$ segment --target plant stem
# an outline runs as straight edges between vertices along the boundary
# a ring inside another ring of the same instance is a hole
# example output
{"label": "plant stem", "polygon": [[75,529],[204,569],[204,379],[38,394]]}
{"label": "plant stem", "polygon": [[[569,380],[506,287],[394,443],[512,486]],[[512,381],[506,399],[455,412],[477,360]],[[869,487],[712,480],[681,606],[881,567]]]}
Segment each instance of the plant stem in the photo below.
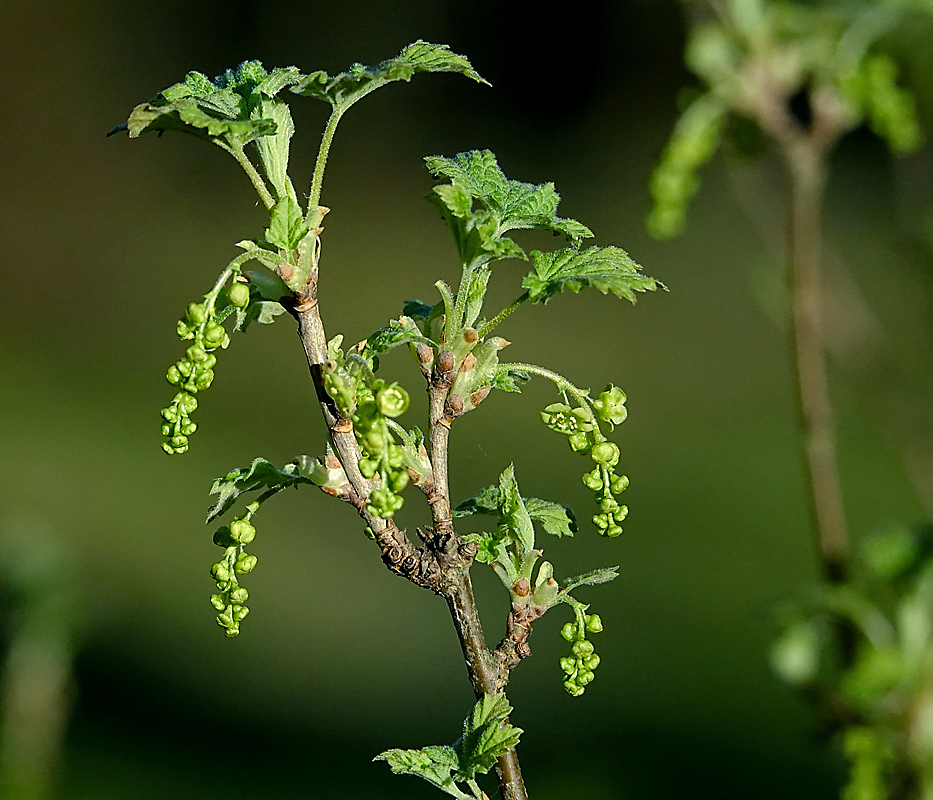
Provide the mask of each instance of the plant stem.
{"label": "plant stem", "polygon": [[789,278],[792,302],[791,326],[792,348],[796,378],[795,384],[805,472],[810,496],[810,505],[818,552],[826,580],[832,584],[845,583],[848,571],[848,541],[836,455],[835,429],[829,393],[822,327],[821,234],[822,203],[826,178],[825,149],[807,136],[785,145],[784,151],[791,177],[790,264]]}
{"label": "plant stem", "polygon": [[529,293],[527,290],[514,300],[492,319],[479,329],[478,333],[480,340],[484,337],[492,330],[512,313],[521,305],[529,299]]}
{"label": "plant stem", "polygon": [[267,210],[271,210],[276,204],[276,200],[269,191],[263,179],[255,167],[250,161],[241,147],[229,150],[231,152],[246,172]]}
{"label": "plant stem", "polygon": [[[458,580],[444,592],[461,646],[471,684],[478,699],[487,694],[502,692],[508,673],[498,668],[486,642],[476,606],[467,564],[457,576]],[[429,404],[431,459],[434,478],[434,496],[430,499],[435,531],[454,534],[449,495],[448,474],[448,444],[451,420],[445,415],[445,402],[449,386],[432,382],[429,391]],[[501,797],[505,800],[528,800],[516,751],[514,747],[497,759],[497,774]]]}

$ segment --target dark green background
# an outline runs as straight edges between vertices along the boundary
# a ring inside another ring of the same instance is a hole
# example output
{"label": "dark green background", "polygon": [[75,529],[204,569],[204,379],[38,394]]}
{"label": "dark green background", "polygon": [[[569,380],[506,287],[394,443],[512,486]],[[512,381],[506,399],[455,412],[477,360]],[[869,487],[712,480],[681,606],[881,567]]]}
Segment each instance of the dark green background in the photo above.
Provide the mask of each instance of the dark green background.
{"label": "dark green background", "polygon": [[[380,750],[452,741],[472,700],[444,603],[387,573],[351,510],[308,489],[277,498],[258,517],[258,569],[249,579],[252,613],[239,639],[226,641],[211,619],[209,565],[217,554],[202,523],[211,479],[260,455],[278,463],[323,450],[323,432],[291,320],[253,331],[220,356],[215,384],[203,397],[191,453],[170,459],[160,452],[158,410],[172,396],[163,371],[181,353],[173,322],[236,252],[234,242],[262,234],[263,217],[247,179],[224,153],[187,137],[104,138],[136,105],[195,69],[213,75],[246,59],[333,71],[390,57],[415,38],[448,43],[494,84],[489,89],[452,75],[427,75],[380,91],[351,111],[339,130],[321,198],[328,207],[320,295],[327,332],[358,341],[399,311],[403,298],[435,301],[433,281],[457,279],[454,251],[435,210],[422,199],[432,184],[421,157],[489,147],[511,178],[558,184],[563,214],[586,222],[602,244],[619,244],[671,289],[629,304],[591,292],[524,310],[502,326],[510,360],[536,361],[597,389],[610,379],[628,392],[630,417],[618,432],[631,510],[624,538],[607,542],[586,523],[575,540],[543,542],[559,577],[618,562],[622,576],[610,585],[579,592],[603,618],[598,679],[582,698],[572,700],[560,687],[561,611],[535,625],[534,654],[512,677],[513,722],[526,729],[520,752],[533,798],[832,797],[842,764],[819,743],[808,707],[768,671],[774,604],[816,579],[799,462],[782,309],[783,182],[774,163],[711,166],[683,238],[661,245],[646,238],[647,178],[676,116],[676,95],[691,79],[680,63],[685,29],[677,5],[664,2],[570,3],[559,9],[502,2],[310,3],[306,2],[5,2],[0,30],[2,181],[0,207],[0,529],[47,529],[60,539],[80,594],[81,637],[58,798],[432,797],[436,790],[368,761]],[[853,536],[922,521],[931,507],[931,256],[923,232],[933,206],[933,150],[895,163],[864,130],[849,137],[834,155],[827,216],[833,396],[838,408],[842,475]],[[538,422],[538,410],[557,398],[549,387],[533,384],[521,395],[496,395],[454,428],[451,483],[455,501],[474,493],[514,460],[523,493],[567,502],[586,520],[592,500],[578,479],[585,463]],[[325,115],[324,105],[296,97],[293,180],[305,185]],[[506,609],[497,581],[478,566],[475,579],[489,639],[501,636]],[[905,44],[909,76],[929,86],[932,28],[919,27]],[[502,305],[517,293],[522,265],[505,261],[495,272],[490,302]],[[421,377],[407,354],[386,358],[383,369],[419,395]],[[427,520],[413,493],[401,518],[409,527]],[[930,95],[920,96],[925,126],[933,130]],[[417,425],[420,396],[404,420]]]}

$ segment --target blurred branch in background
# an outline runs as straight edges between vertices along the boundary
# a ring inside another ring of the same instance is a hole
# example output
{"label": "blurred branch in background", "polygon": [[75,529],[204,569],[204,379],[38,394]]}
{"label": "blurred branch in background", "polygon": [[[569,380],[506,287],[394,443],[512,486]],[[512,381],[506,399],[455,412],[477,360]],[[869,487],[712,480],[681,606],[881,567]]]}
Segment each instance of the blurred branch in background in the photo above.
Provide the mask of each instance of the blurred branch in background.
{"label": "blurred branch in background", "polygon": [[38,519],[8,520],[0,528],[0,596],[3,600],[5,636],[7,649],[2,675],[0,713],[0,796],[6,800],[41,800],[54,796],[54,782],[68,718],[72,666],[76,635],[76,593],[72,582],[73,560],[59,538]]}
{"label": "blurred branch in background", "polygon": [[[810,500],[811,529],[822,571],[822,584],[783,608],[784,634],[772,651],[772,664],[783,679],[801,688],[821,715],[829,733],[838,734],[852,767],[843,800],[889,800],[933,797],[933,552],[930,529],[888,531],[867,539],[860,554],[851,544],[838,465],[835,424],[827,363],[827,308],[842,298],[862,300],[859,290],[831,295],[824,275],[825,197],[830,170],[829,155],[843,136],[866,123],[899,156],[916,151],[923,141],[913,93],[899,84],[898,65],[886,48],[886,39],[917,17],[933,12],[933,4],[921,0],[804,3],[769,0],[699,0],[685,3],[692,19],[685,61],[705,85],[685,109],[650,183],[655,205],[646,223],[656,237],[677,235],[684,226],[687,205],[698,188],[698,171],[726,141],[749,155],[761,156],[769,143],[779,156],[789,194],[777,217],[786,219],[787,298],[783,313],[789,329],[804,476]],[[929,498],[918,463],[929,448],[912,446],[911,437],[929,426],[928,414],[904,416],[913,423],[899,436],[907,471],[929,511]],[[769,226],[760,224],[766,242],[776,240]],[[859,307],[862,323],[872,317]]]}

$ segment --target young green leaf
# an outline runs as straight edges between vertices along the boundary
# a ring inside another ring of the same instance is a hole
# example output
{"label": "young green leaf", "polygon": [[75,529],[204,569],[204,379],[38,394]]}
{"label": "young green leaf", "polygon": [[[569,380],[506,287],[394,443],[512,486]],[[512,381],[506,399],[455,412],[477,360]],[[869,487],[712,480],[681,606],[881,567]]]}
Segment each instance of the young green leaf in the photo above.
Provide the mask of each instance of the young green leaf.
{"label": "young green leaf", "polygon": [[465,57],[452,52],[446,45],[438,45],[419,40],[405,47],[398,56],[373,67],[355,63],[345,72],[332,76],[324,71],[318,71],[301,77],[291,89],[294,93],[326,101],[336,108],[346,108],[365,94],[387,83],[400,80],[407,81],[415,74],[421,72],[452,72],[462,74],[480,83],[489,84],[473,68]]}
{"label": "young green leaf", "polygon": [[463,734],[454,747],[459,757],[459,777],[464,780],[471,780],[476,772],[485,773],[495,764],[497,758],[507,752],[518,743],[522,730],[506,722],[512,708],[503,694],[492,694],[483,696],[476,704],[471,714],[464,722]]}
{"label": "young green leaf", "polygon": [[374,332],[366,339],[364,355],[369,356],[382,354],[400,345],[412,343],[422,343],[431,346],[436,346],[434,342],[424,336],[411,317],[403,316],[396,320],[390,320],[388,324]]}
{"label": "young green leaf", "polygon": [[299,473],[297,464],[291,462],[280,469],[262,457],[255,459],[248,468],[234,469],[225,476],[215,480],[210,491],[211,495],[219,495],[217,499],[208,511],[206,522],[210,522],[227,511],[242,494],[262,489],[278,491],[294,486],[313,483]]}
{"label": "young green leaf", "polygon": [[514,465],[510,465],[500,476],[499,485],[499,491],[501,515],[502,522],[512,534],[515,541],[521,545],[525,552],[531,552],[534,548],[534,534],[531,519],[520,495],[514,473]]}
{"label": "young green leaf", "polygon": [[530,255],[535,270],[528,274],[521,285],[529,291],[530,299],[533,303],[546,302],[565,288],[577,292],[588,286],[592,286],[605,293],[611,292],[634,303],[636,291],[653,291],[662,285],[639,272],[640,266],[630,258],[626,251],[614,246],[604,247],[594,246],[581,251],[568,248],[548,253],[535,250]]}
{"label": "young green leaf", "polygon": [[292,197],[284,196],[272,209],[269,226],[265,232],[266,241],[273,245],[288,250],[295,250],[308,233],[310,226],[297,202]]}
{"label": "young green leaf", "polygon": [[578,529],[572,510],[568,507],[553,502],[532,497],[533,498],[525,498],[525,505],[531,519],[539,522],[546,533],[560,537],[565,536],[572,536]]}
{"label": "young green leaf", "polygon": [[459,758],[454,748],[447,746],[430,746],[417,750],[390,749],[379,754],[372,760],[377,761],[382,760],[387,762],[393,774],[411,774],[422,778],[438,788],[458,798],[469,797],[456,788],[452,773],[459,768]]}
{"label": "young green leaf", "polygon": [[596,585],[608,582],[618,577],[619,566],[614,567],[599,569],[578,575],[565,581],[562,588],[562,592],[566,594],[577,587],[585,585]]}
{"label": "young green leaf", "polygon": [[462,188],[446,189],[438,193],[451,211],[462,216],[469,208],[465,203],[464,189],[472,198],[478,199],[495,218],[497,234],[510,230],[532,228],[554,231],[562,234],[575,243],[592,236],[592,232],[576,220],[557,218],[556,213],[560,198],[552,183],[536,185],[508,179],[499,167],[495,156],[490,150],[461,152],[451,159],[439,156],[432,156],[425,159],[428,168],[435,176],[448,178],[454,185]]}
{"label": "young green leaf", "polygon": [[518,366],[506,363],[508,364],[497,364],[489,380],[489,384],[494,388],[507,392],[520,393],[520,384],[528,382],[531,378],[530,373]]}

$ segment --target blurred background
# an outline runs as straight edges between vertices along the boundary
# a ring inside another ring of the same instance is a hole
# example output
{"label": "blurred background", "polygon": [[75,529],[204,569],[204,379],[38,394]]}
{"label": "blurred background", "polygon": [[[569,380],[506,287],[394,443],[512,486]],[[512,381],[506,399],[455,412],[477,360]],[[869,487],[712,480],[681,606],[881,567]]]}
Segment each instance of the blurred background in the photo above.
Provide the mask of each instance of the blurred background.
{"label": "blurred background", "polygon": [[[473,699],[444,603],[387,573],[351,510],[309,489],[280,495],[258,517],[258,569],[249,577],[251,615],[238,639],[226,640],[213,621],[208,570],[217,553],[203,522],[211,479],[260,455],[282,465],[301,452],[321,456],[325,436],[291,320],[253,330],[221,354],[189,454],[168,458],[160,451],[159,410],[172,396],[164,372],[181,352],[174,321],[209,288],[242,239],[261,235],[264,216],[243,173],[223,152],[186,137],[104,138],[135,106],[195,69],[212,76],[247,59],[338,72],[354,61],[378,63],[419,37],[467,55],[492,89],[452,75],[428,75],[384,89],[351,110],[337,135],[324,186],[327,217],[320,294],[327,333],[357,341],[398,313],[407,297],[435,303],[433,281],[459,277],[450,235],[423,197],[433,185],[422,156],[489,147],[512,179],[556,182],[563,214],[589,224],[601,244],[619,244],[671,289],[628,304],[595,292],[561,296],[507,320],[508,359],[541,363],[597,390],[610,379],[628,392],[630,417],[617,432],[630,482],[626,535],[605,541],[585,522],[575,540],[543,543],[559,577],[620,563],[616,582],[578,593],[604,619],[598,680],[582,698],[570,698],[560,685],[560,609],[534,626],[533,655],[514,674],[510,689],[527,783],[534,798],[833,797],[844,773],[806,704],[771,674],[767,660],[779,602],[815,580],[782,320],[783,181],[776,164],[713,162],[682,238],[659,245],[644,234],[648,176],[677,116],[677,93],[694,81],[682,65],[684,18],[674,2],[590,2],[560,7],[486,0],[333,3],[49,1],[3,4],[0,232],[0,639],[4,648],[5,768],[45,765],[21,781],[56,798],[202,798],[230,791],[242,797],[434,797],[436,789],[369,761],[379,751],[453,741]],[[827,212],[830,345],[845,497],[854,538],[933,516],[933,148],[896,163],[868,132],[849,135],[834,154]],[[451,483],[455,502],[486,486],[513,460],[523,493],[570,503],[585,521],[592,499],[579,479],[584,463],[538,421],[539,409],[558,398],[550,387],[533,383],[520,395],[496,394],[453,430]],[[933,132],[933,27],[920,25],[903,44],[905,81],[917,87],[924,128]],[[327,106],[296,97],[292,176],[300,187],[309,177]],[[490,642],[504,631],[506,607],[495,577],[478,566],[474,578]],[[492,305],[516,296],[522,267],[506,261],[493,274]],[[406,353],[392,353],[382,369],[416,390],[422,378]],[[400,520],[409,527],[427,521],[413,494]],[[18,720],[43,720],[36,738]],[[417,401],[403,421],[419,425]]]}

